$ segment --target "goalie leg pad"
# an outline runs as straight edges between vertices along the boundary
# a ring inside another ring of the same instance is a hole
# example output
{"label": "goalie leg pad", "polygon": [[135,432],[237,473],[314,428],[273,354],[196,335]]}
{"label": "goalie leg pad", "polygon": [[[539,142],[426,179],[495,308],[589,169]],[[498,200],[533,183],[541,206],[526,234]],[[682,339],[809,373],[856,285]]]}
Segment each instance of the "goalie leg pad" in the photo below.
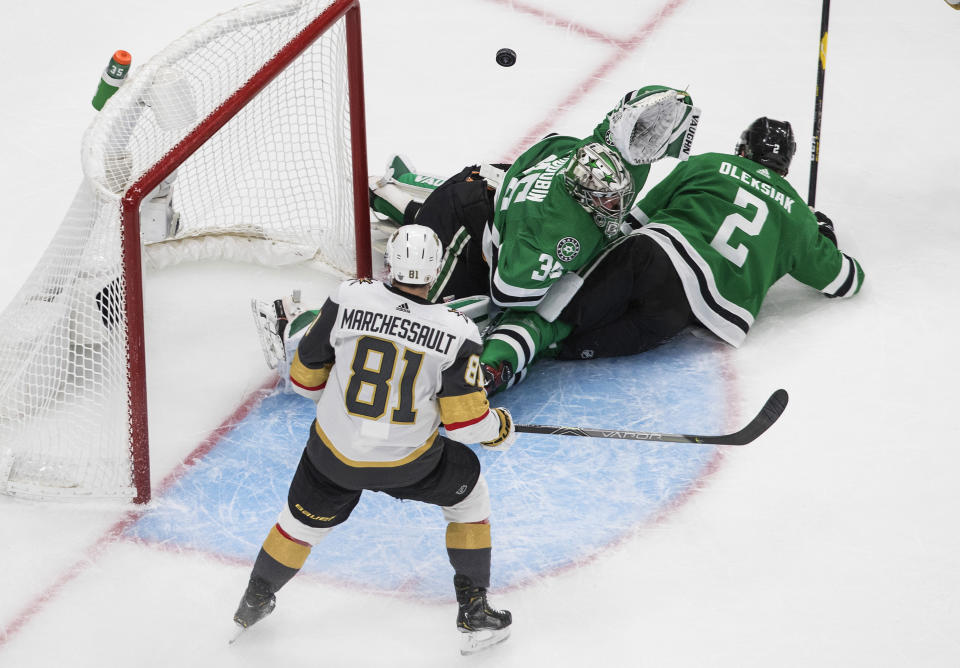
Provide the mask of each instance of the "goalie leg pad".
{"label": "goalie leg pad", "polygon": [[283,335],[288,321],[283,311],[281,300],[277,300],[272,303],[256,299],[251,299],[251,308],[256,328],[266,363],[270,369],[283,369],[288,367]]}

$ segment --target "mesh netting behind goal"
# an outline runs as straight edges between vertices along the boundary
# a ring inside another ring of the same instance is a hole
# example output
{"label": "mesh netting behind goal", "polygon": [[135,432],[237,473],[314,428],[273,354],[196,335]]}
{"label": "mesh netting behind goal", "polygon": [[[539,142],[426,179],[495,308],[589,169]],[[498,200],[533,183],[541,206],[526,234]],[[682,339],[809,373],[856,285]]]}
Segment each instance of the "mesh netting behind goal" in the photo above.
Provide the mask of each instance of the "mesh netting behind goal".
{"label": "mesh netting behind goal", "polygon": [[32,496],[150,497],[146,435],[140,258],[150,267],[219,256],[274,265],[315,261],[349,274],[369,274],[369,247],[364,245],[364,230],[368,230],[358,6],[355,0],[270,0],[241,7],[212,19],[183,36],[132,74],[97,116],[82,140],[83,182],[57,234],[21,290],[0,317],[0,492]]}

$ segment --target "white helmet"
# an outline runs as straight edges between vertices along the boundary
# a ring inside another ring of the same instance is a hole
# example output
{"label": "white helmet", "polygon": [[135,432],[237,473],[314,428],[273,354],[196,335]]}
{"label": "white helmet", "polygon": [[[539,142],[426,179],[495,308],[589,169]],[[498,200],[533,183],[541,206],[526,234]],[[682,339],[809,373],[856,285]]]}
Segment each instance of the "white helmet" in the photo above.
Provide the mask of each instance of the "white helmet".
{"label": "white helmet", "polygon": [[438,276],[443,254],[443,248],[437,234],[426,226],[414,224],[402,226],[392,235],[387,244],[385,254],[385,262],[388,266],[390,279],[404,284],[425,285],[434,282]]}

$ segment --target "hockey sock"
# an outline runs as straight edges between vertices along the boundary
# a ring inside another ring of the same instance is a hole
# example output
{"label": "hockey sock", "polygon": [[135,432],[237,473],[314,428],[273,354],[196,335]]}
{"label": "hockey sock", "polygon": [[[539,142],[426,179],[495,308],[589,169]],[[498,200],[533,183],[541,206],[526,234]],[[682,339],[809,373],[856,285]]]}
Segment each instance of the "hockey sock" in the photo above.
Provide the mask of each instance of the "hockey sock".
{"label": "hockey sock", "polygon": [[310,553],[311,549],[310,545],[291,537],[282,530],[279,525],[275,525],[270,531],[257,557],[251,576],[260,578],[269,584],[272,592],[276,592],[288,582],[302,567]]}
{"label": "hockey sock", "polygon": [[484,520],[483,522],[467,523],[452,522],[447,525],[446,536],[446,543],[449,560],[454,569],[455,573],[468,577],[475,587],[489,588],[491,555],[491,534],[489,521]]}

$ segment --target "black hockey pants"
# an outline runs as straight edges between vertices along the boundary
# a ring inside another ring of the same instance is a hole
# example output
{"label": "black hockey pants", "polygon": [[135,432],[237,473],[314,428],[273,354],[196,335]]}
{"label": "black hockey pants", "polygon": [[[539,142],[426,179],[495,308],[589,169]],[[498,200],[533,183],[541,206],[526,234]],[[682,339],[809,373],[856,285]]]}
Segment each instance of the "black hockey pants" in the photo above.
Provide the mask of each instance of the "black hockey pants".
{"label": "black hockey pants", "polygon": [[494,191],[479,174],[479,166],[472,164],[448,179],[428,196],[418,210],[408,206],[403,222],[424,225],[436,232],[445,250],[444,260],[439,277],[429,295],[431,301],[438,302],[454,297],[459,298],[488,293],[489,270],[481,249],[484,226],[492,222]]}
{"label": "black hockey pants", "polygon": [[635,354],[656,347],[678,333],[687,326],[696,323],[680,280],[669,258],[656,242],[644,235],[632,235],[623,239],[602,257],[581,288],[560,314],[559,319],[572,325],[574,330],[560,345],[558,357],[562,359],[584,359]]}

